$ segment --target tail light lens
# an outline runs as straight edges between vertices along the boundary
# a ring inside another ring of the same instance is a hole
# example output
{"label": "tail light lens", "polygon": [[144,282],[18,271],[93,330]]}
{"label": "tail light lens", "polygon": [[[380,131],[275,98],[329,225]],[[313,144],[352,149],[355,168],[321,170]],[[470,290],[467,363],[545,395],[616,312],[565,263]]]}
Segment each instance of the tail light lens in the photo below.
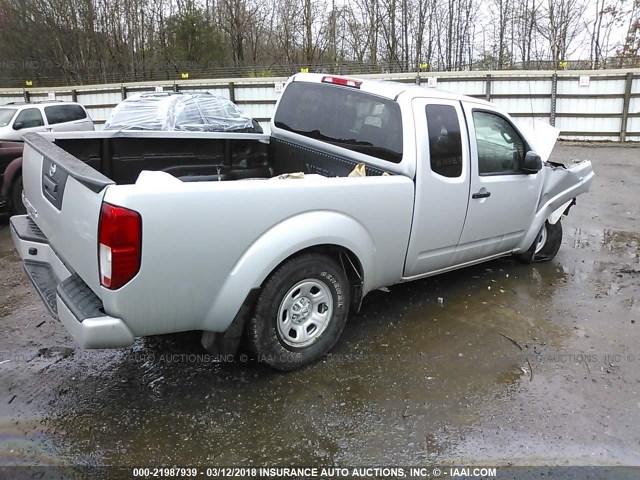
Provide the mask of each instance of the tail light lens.
{"label": "tail light lens", "polygon": [[141,261],[141,249],[142,221],[139,213],[129,209],[112,205],[107,203],[103,203],[100,216],[98,236],[99,242],[98,249],[100,280],[102,286],[112,290],[120,288],[132,279],[139,272]]}

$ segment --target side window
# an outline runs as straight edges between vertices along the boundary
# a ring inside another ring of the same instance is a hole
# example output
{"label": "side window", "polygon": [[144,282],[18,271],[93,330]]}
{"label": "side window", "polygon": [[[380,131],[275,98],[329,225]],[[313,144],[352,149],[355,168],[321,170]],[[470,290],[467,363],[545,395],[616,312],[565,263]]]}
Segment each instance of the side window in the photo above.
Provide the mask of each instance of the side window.
{"label": "side window", "polygon": [[80,120],[81,120],[87,117],[85,110],[79,105],[57,105],[45,107],[45,112],[49,124],[56,124]]}
{"label": "side window", "polygon": [[13,126],[14,130],[18,130],[26,128],[30,128],[42,126],[44,125],[42,114],[41,114],[39,109],[35,108],[28,108],[21,111],[16,118]]}
{"label": "side window", "polygon": [[456,110],[453,106],[445,105],[427,105],[426,110],[430,155],[430,162],[432,171],[440,175],[451,178],[459,177],[462,173],[462,143],[459,120]]}
{"label": "side window", "polygon": [[513,126],[502,116],[492,113],[480,111],[474,111],[473,116],[478,154],[479,170],[480,175],[501,174],[520,173],[522,164],[527,148],[525,143]]}

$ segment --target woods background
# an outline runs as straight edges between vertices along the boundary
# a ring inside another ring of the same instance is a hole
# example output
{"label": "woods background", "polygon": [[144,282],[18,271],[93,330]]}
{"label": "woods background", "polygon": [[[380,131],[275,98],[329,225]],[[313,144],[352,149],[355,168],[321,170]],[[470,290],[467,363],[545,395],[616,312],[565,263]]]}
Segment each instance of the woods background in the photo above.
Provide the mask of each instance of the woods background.
{"label": "woods background", "polygon": [[188,78],[287,76],[304,67],[312,71],[348,73],[521,69],[611,68],[640,66],[640,0],[210,0],[0,0],[0,87],[24,86],[28,80],[34,86],[100,83]]}

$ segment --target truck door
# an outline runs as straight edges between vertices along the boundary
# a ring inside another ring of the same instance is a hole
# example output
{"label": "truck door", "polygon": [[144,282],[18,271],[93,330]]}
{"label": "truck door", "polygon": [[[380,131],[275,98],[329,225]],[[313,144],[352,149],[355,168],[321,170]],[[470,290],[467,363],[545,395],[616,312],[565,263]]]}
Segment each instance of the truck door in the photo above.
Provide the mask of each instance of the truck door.
{"label": "truck door", "polygon": [[415,184],[416,188],[413,223],[405,267],[405,278],[418,276],[444,269],[450,266],[463,229],[469,196],[470,168],[468,134],[460,102],[435,99],[418,99],[413,100],[412,106],[414,116],[417,153],[417,160]]}
{"label": "truck door", "polygon": [[474,261],[510,251],[518,245],[531,223],[538,201],[541,188],[542,173],[528,174],[521,171],[522,162],[529,147],[521,135],[506,116],[482,106],[465,103],[465,113],[468,123],[470,138],[471,166],[471,185],[468,211],[458,250],[459,258],[464,261]]}

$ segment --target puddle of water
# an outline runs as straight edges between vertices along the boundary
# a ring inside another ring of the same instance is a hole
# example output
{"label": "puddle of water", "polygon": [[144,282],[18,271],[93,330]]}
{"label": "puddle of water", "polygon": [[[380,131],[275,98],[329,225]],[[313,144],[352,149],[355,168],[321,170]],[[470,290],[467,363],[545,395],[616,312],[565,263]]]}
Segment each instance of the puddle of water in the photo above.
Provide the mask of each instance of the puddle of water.
{"label": "puddle of water", "polygon": [[[255,364],[221,365],[188,355],[199,351],[197,337],[183,336],[138,341],[133,348],[121,351],[97,352],[48,347],[28,368],[40,365],[44,388],[51,388],[40,429],[30,429],[29,417],[21,417],[18,424],[27,443],[22,444],[7,437],[15,452],[5,463],[19,462],[22,455],[58,459],[63,463],[130,465],[160,464],[331,465],[411,464],[443,461],[473,450],[490,430],[505,436],[501,442],[488,435],[486,444],[516,454],[509,441],[524,442],[524,437],[509,429],[512,424],[542,412],[551,426],[555,415],[542,407],[558,386],[545,390],[545,382],[565,366],[536,360],[557,350],[576,334],[574,323],[580,320],[571,305],[578,301],[588,306],[602,286],[612,296],[625,295],[636,267],[629,261],[629,272],[613,268],[606,255],[637,254],[637,236],[614,232],[572,230],[568,237],[579,250],[561,251],[563,261],[526,266],[506,259],[369,294],[360,314],[351,316],[339,345],[324,361],[299,371],[281,375]],[[612,284],[582,281],[593,277],[593,271],[624,275]],[[603,253],[597,256],[575,256],[585,247]],[[41,398],[36,391],[25,401]],[[579,332],[584,336],[590,333],[588,325]]]}
{"label": "puddle of water", "polygon": [[587,248],[603,252],[622,253],[624,257],[637,260],[640,258],[640,233],[606,229],[602,230],[598,229],[589,229],[575,228],[570,233],[574,248],[583,249]]}
{"label": "puddle of water", "polygon": [[[501,261],[449,274],[373,293],[366,299],[361,314],[352,316],[339,345],[324,362],[284,375],[256,365],[219,365],[202,362],[169,362],[157,360],[164,349],[193,353],[192,339],[182,345],[153,345],[153,340],[145,340],[104,367],[89,360],[90,356],[64,359],[48,369],[47,376],[82,366],[84,374],[58,379],[62,388],[51,407],[54,413],[45,424],[58,456],[71,463],[82,457],[94,464],[211,464],[361,464],[429,462],[442,457],[479,420],[479,411],[491,404],[497,408],[515,395],[530,378],[524,354],[561,342],[569,330],[549,320],[549,301],[558,285],[565,283],[565,273],[552,264],[528,266],[509,261]],[[41,445],[45,453],[53,448],[46,442]]]}
{"label": "puddle of water", "polygon": [[[638,364],[613,365],[601,353],[637,352],[638,327],[630,322],[640,311],[639,252],[640,234],[623,231],[635,228],[636,207],[631,205],[637,185],[621,186],[619,168],[601,168],[592,188],[565,222],[565,244],[554,262],[526,266],[503,260],[368,295],[360,315],[352,315],[340,343],[326,360],[303,370],[281,375],[257,365],[220,365],[201,360],[162,360],[161,353],[194,353],[198,341],[147,339],[124,351],[82,351],[49,323],[36,331],[22,328],[35,316],[42,315],[42,304],[29,299],[26,310],[11,302],[12,318],[25,319],[19,334],[9,328],[5,333],[28,351],[34,360],[0,365],[0,419],[13,419],[0,429],[2,447],[11,446],[6,463],[20,463],[26,458],[53,459],[65,464],[246,464],[346,465],[439,463],[446,462],[489,464],[512,461],[522,464],[612,462],[639,464],[637,426],[640,422],[640,405],[637,400]],[[20,266],[11,255],[8,229],[0,228],[0,263],[13,271],[13,278],[0,269],[0,281],[14,278]],[[598,353],[598,363],[555,357],[559,353]],[[639,176],[627,174],[638,167],[634,151],[623,166],[627,183]],[[616,149],[602,158],[618,158],[627,149]],[[53,345],[76,348],[69,356]],[[590,157],[593,148],[577,150]],[[12,291],[13,298],[23,298],[19,290]]]}
{"label": "puddle of water", "polygon": [[42,434],[42,424],[45,418],[35,418],[23,419],[19,422],[13,419],[0,419],[0,453],[0,465],[34,465],[57,466],[61,465],[60,460],[55,454],[51,454],[51,450],[42,448],[42,444],[50,434],[48,431],[46,436]]}

